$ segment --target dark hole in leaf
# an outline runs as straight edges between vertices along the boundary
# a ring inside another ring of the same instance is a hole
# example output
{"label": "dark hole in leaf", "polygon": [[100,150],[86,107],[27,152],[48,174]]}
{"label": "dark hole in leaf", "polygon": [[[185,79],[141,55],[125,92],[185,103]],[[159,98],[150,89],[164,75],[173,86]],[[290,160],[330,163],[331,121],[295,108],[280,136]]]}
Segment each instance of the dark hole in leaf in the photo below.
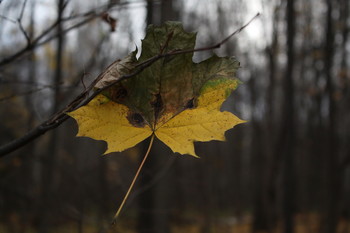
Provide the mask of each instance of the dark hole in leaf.
{"label": "dark hole in leaf", "polygon": [[130,112],[127,117],[128,121],[129,119],[130,124],[131,124],[136,127],[144,127],[145,125],[145,121],[141,114],[137,113],[132,113]]}
{"label": "dark hole in leaf", "polygon": [[187,103],[186,102],[185,109],[193,109],[194,107],[194,98],[190,99]]}

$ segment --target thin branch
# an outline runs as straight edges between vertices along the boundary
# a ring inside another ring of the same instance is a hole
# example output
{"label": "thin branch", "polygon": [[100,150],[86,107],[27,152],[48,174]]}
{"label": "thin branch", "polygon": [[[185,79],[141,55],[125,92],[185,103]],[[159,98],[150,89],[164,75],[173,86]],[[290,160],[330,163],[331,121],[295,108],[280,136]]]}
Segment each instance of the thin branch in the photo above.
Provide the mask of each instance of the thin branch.
{"label": "thin branch", "polygon": [[[11,63],[28,52],[37,48],[56,38],[58,35],[57,33],[53,35],[42,41],[43,38],[53,31],[59,23],[60,22],[56,21],[45,30],[36,38],[31,41],[30,40],[21,23],[19,23],[20,29],[24,35],[27,41],[27,45],[23,48],[10,56],[5,58],[0,61],[0,67]],[[122,3],[106,4],[84,13],[72,16],[66,17],[61,19],[62,22],[73,20],[80,17],[84,17],[85,19],[78,23],[62,31],[63,34],[68,32],[89,22],[96,17],[100,17],[101,13],[106,12],[106,6],[108,10],[116,6],[122,6],[127,5],[133,3],[139,3],[137,2],[124,2]],[[15,21],[4,16],[0,16],[2,18],[4,18],[14,23],[18,23],[18,21]],[[66,1],[65,7],[67,3]]]}
{"label": "thin branch", "polygon": [[[24,96],[31,95],[46,89],[53,89],[57,88],[57,86],[49,85],[42,85],[41,87],[34,89],[19,93],[11,94],[7,96],[3,97],[0,98],[0,102],[6,101],[13,98]],[[76,88],[76,86],[74,85],[70,86],[61,86],[60,88],[70,89],[71,88]]]}
{"label": "thin branch", "polygon": [[45,30],[35,39],[29,44],[27,44],[27,46],[13,54],[11,56],[7,57],[0,61],[0,67],[8,64],[14,61],[18,58],[22,56],[24,54],[36,48],[37,46],[36,44],[44,37],[48,34],[57,26],[59,22],[57,21],[54,22],[54,23]]}
{"label": "thin branch", "polygon": [[29,81],[12,80],[2,79],[0,75],[0,84],[9,85],[24,85],[33,86],[37,87],[48,86],[48,84],[42,83],[41,82]]}
{"label": "thin branch", "polygon": [[58,112],[35,128],[30,131],[25,135],[6,144],[0,147],[0,157],[3,157],[9,153],[16,150],[50,130],[56,128],[69,118],[69,117],[66,113],[73,111],[84,105],[88,104],[92,99],[105,90],[122,81],[123,80],[131,78],[142,72],[145,69],[150,66],[155,62],[162,58],[182,54],[196,52],[201,51],[205,51],[219,48],[222,44],[227,42],[229,38],[230,38],[244,29],[255,18],[260,15],[258,13],[253,19],[220,42],[213,46],[209,46],[209,47],[190,50],[178,50],[171,52],[157,55],[141,63],[136,67],[136,71],[130,74],[121,76],[120,78],[100,89],[96,90],[89,95],[98,81],[104,77],[114,66],[117,61],[114,62],[102,73],[80,94],[69,104],[62,110]]}
{"label": "thin branch", "polygon": [[[25,47],[9,57],[5,58],[1,61],[0,62],[0,67],[8,64],[12,62],[20,57],[26,53],[38,47],[43,45],[52,40],[56,38],[59,34],[57,33],[50,37],[42,41],[41,40],[51,32],[59,23],[59,21],[56,21],[41,34],[35,39]],[[91,21],[92,19],[96,17],[97,16],[92,16],[62,31],[62,34],[64,34]]]}
{"label": "thin branch", "polygon": [[[74,19],[82,17],[85,17],[93,15],[99,16],[101,13],[106,12],[106,8],[109,11],[114,10],[114,8],[117,8],[117,10],[124,9],[122,8],[132,7],[129,5],[136,4],[143,4],[144,6],[144,1],[127,1],[129,2],[109,3],[103,4],[95,8],[85,12],[79,14],[71,15],[67,17],[62,18],[62,21],[65,21]],[[134,9],[135,9],[134,5],[133,8]]]}
{"label": "thin branch", "polygon": [[23,14],[24,16],[24,11],[26,6],[27,0],[24,0],[21,10],[20,14],[17,20],[17,22],[19,26],[20,31],[21,31],[25,38],[27,42],[27,46],[31,45],[30,44],[30,38],[28,34],[24,28],[22,24]]}
{"label": "thin branch", "polygon": [[27,42],[27,47],[29,47],[31,43],[30,38],[28,34],[24,28],[22,24],[20,19],[18,19],[18,23],[20,31],[21,31],[25,38]]}
{"label": "thin branch", "polygon": [[94,15],[74,25],[63,30],[62,31],[61,33],[57,33],[40,42],[37,42],[36,47],[38,47],[45,44],[50,41],[54,39],[60,35],[61,34],[63,35],[74,29],[82,26],[88,23],[96,17],[95,15]]}
{"label": "thin branch", "polygon": [[50,87],[40,87],[42,88],[38,88],[33,90],[25,91],[27,92],[18,93],[10,95],[0,98],[0,102],[2,102],[16,97],[30,95],[41,91],[47,88],[52,88]]}
{"label": "thin branch", "polygon": [[12,23],[15,23],[16,25],[17,21],[15,20],[14,20],[2,15],[0,15],[0,19],[3,19],[8,21]]}
{"label": "thin branch", "polygon": [[186,50],[174,51],[171,53],[172,55],[181,54],[187,52],[195,52],[206,51],[220,48],[223,44],[224,44],[235,35],[239,33],[245,28],[253,21],[258,17],[260,16],[260,13],[257,13],[253,18],[244,25],[232,33],[224,39],[218,43],[209,47],[201,48],[190,50]]}
{"label": "thin branch", "polygon": [[21,21],[23,17],[25,8],[27,1],[28,0],[24,0],[24,2],[23,2],[20,14],[18,18],[18,21]]}
{"label": "thin branch", "polygon": [[[45,30],[38,36],[34,39],[30,41],[28,36],[23,27],[21,23],[19,23],[20,28],[21,32],[25,35],[27,42],[27,46],[18,51],[8,57],[5,58],[0,61],[0,67],[11,63],[28,52],[33,50],[45,44],[59,36],[58,33],[55,34],[43,40],[43,38],[50,34],[56,27],[59,23],[59,20],[57,20]],[[92,11],[86,13],[85,19],[66,29],[62,31],[62,34],[68,33],[70,31],[78,27],[82,26],[86,24],[95,18],[100,16],[100,13],[92,12]],[[74,19],[74,17],[66,17],[68,18],[64,18],[60,21],[66,21]],[[12,22],[12,20],[8,19],[9,20]]]}

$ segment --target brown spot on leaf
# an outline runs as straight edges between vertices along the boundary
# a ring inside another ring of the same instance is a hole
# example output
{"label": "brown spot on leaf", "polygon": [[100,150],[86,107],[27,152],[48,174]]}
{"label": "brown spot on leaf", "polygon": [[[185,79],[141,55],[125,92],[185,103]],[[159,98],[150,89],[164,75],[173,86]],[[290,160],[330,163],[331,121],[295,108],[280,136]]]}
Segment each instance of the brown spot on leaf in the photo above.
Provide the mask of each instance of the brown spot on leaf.
{"label": "brown spot on leaf", "polygon": [[110,89],[110,99],[115,102],[122,103],[124,101],[128,94],[127,90],[123,87],[121,86],[117,86],[119,87],[114,87]]}
{"label": "brown spot on leaf", "polygon": [[141,127],[141,128],[145,126],[146,123],[144,119],[141,114],[132,112],[129,112],[127,116],[128,121],[129,119],[130,124],[131,124],[136,127]]}

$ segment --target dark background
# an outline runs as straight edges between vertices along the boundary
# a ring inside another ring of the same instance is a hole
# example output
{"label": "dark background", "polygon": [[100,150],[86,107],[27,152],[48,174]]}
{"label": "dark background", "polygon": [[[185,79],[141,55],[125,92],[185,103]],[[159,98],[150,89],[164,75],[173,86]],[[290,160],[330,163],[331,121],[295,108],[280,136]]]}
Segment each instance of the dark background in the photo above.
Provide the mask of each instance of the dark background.
{"label": "dark background", "polygon": [[[0,232],[19,233],[41,232],[139,232],[172,233],[183,232],[214,233],[237,232],[302,232],[343,233],[350,232],[350,127],[349,28],[349,0],[327,0],[313,1],[291,0],[231,0],[184,1],[180,0],[146,1],[84,1],[74,0],[20,1],[2,0],[0,6],[0,141],[4,144],[23,135],[66,105],[84,89],[81,80],[88,84],[111,63],[139,46],[147,24],[173,20],[181,21],[187,31],[198,31],[196,48],[217,43],[246,22],[260,10],[262,15],[244,30],[214,52],[222,56],[236,56],[242,66],[237,75],[243,83],[230,97],[224,107],[249,122],[226,132],[227,142],[196,143],[196,151],[201,160],[185,155],[172,154],[169,148],[157,141],[116,227],[108,230],[108,226],[128,187],[146,150],[148,141],[124,152],[101,156],[106,147],[105,143],[86,138],[75,138],[78,125],[71,119],[34,141],[0,159]],[[211,51],[195,53],[194,60],[200,61],[212,55]]]}

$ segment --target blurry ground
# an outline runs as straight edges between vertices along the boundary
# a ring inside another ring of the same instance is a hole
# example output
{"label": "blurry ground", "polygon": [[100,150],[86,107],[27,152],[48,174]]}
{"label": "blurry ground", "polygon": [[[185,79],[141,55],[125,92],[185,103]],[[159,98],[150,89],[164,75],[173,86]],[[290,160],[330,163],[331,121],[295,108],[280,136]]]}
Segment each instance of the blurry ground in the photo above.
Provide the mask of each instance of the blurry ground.
{"label": "blurry ground", "polygon": [[[204,233],[202,232],[211,233],[252,233],[252,216],[248,215],[241,218],[229,217],[218,217],[212,220],[211,226],[206,226],[206,221],[204,217],[199,217],[199,215],[193,215],[182,219],[178,219],[177,222],[172,224],[171,229],[171,233]],[[295,233],[317,233],[321,232],[321,217],[316,213],[309,213],[305,214],[298,214],[295,218]],[[96,228],[92,222],[87,223],[79,229],[79,225],[71,223],[62,223],[58,226],[52,228],[52,233],[73,233],[77,232],[92,233],[99,232],[101,229]],[[135,221],[123,219],[120,225],[113,229],[106,231],[106,233],[137,233],[136,228],[136,223]],[[350,233],[350,222],[343,219],[342,218],[338,224],[337,233]],[[17,215],[12,215],[9,220],[13,228],[12,230],[20,232],[21,230],[21,224]],[[283,233],[282,222],[280,221],[278,225],[274,230],[269,233]],[[5,228],[3,224],[0,227],[0,233],[9,232],[9,228]],[[34,229],[26,229],[26,232],[31,233],[38,232]],[[267,231],[260,231],[256,233],[268,233]],[[207,230],[203,228],[208,227]]]}

